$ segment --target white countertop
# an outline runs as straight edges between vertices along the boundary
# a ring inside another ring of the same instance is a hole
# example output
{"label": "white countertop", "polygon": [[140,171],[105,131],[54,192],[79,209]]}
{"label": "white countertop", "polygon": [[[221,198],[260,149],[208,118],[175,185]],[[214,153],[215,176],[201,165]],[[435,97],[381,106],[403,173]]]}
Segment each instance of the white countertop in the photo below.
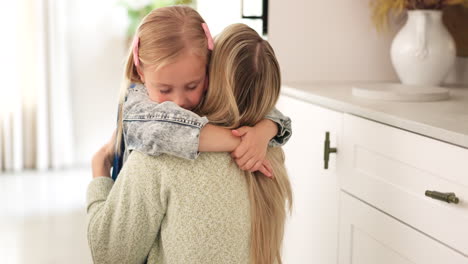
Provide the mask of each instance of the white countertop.
{"label": "white countertop", "polygon": [[282,94],[286,95],[337,111],[351,114],[386,124],[436,139],[466,148],[468,148],[468,87],[450,87],[450,100],[430,102],[404,102],[386,101],[366,99],[358,97],[352,95],[352,88],[354,83],[342,83],[338,84],[318,83],[290,83],[282,86]]}

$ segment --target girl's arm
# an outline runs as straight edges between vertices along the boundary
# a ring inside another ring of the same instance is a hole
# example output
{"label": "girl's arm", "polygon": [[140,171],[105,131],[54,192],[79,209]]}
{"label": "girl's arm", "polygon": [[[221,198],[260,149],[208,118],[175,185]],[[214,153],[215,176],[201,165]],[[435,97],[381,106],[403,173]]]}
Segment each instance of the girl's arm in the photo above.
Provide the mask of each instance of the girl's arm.
{"label": "girl's arm", "polygon": [[172,102],[165,102],[161,104],[142,102],[137,105],[132,106],[134,109],[126,109],[124,113],[124,122],[123,127],[126,147],[130,150],[137,150],[144,153],[155,156],[162,154],[167,154],[193,160],[197,158],[199,152],[231,152],[240,144],[241,139],[233,135],[229,129],[207,124],[208,120],[204,117],[200,117],[191,111],[182,108]]}
{"label": "girl's arm", "polygon": [[203,152],[231,152],[235,150],[241,142],[241,138],[237,137],[232,134],[230,129],[223,128],[215,125],[207,124],[202,129],[200,134],[199,145],[198,151]]}
{"label": "girl's arm", "polygon": [[[240,144],[240,138],[234,137],[228,129],[223,128],[212,125],[207,125],[208,119],[201,117],[190,111],[182,108],[172,102],[157,103],[150,100],[143,90],[135,89],[128,94],[128,100],[124,105],[124,126],[125,145],[130,150],[135,149],[150,155],[168,154],[188,159],[195,159],[201,151],[225,151],[232,152]],[[268,139],[269,145],[274,146],[284,144],[289,138],[291,134],[290,119],[284,116],[274,108],[267,116],[265,120],[259,123],[256,127],[262,139]],[[245,139],[257,134],[250,132]],[[264,140],[257,141],[263,145]],[[269,120],[275,121],[275,124]]]}
{"label": "girl's arm", "polygon": [[[253,143],[257,142],[258,147],[262,146],[266,150],[266,146],[281,146],[287,143],[292,133],[290,118],[285,116],[275,108],[267,114],[267,116],[253,127],[258,134],[254,136],[258,139]],[[249,146],[240,146],[240,137],[244,136],[249,131],[246,127],[239,129],[241,131],[231,133],[231,130],[208,124],[201,130],[199,146],[198,150],[201,152],[213,152],[226,151],[231,152],[237,149],[237,155],[244,154],[241,150],[243,148],[249,148]],[[256,147],[252,145],[251,148]]]}
{"label": "girl's arm", "polygon": [[134,85],[128,89],[128,95],[123,106],[123,130],[125,146],[129,150],[137,150],[150,155],[156,156],[162,154],[167,154],[193,160],[198,156],[199,151],[208,152],[232,152],[240,143],[240,139],[232,135],[229,129],[223,128],[208,124],[208,120],[171,102],[158,103],[150,100],[147,94],[146,88],[142,85]]}

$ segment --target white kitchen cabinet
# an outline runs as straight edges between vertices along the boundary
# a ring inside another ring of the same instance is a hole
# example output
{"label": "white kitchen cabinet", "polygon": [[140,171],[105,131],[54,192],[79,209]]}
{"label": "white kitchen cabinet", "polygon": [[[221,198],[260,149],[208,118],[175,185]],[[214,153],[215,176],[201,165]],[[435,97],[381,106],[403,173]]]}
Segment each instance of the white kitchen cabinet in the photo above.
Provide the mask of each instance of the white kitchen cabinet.
{"label": "white kitchen cabinet", "polygon": [[283,263],[288,264],[314,263],[321,264],[337,263],[338,235],[338,196],[339,190],[336,169],[336,154],[331,154],[328,169],[324,169],[324,146],[326,131],[330,136],[330,146],[335,148],[341,131],[342,113],[337,112],[286,96],[281,96],[277,108],[292,119],[293,135],[284,148],[286,159],[286,165],[293,190],[294,205],[292,214],[287,220],[283,248]]}
{"label": "white kitchen cabinet", "polygon": [[[316,84],[284,89],[277,107],[293,120],[293,135],[289,143],[285,145],[286,162],[294,193],[294,212],[286,224],[282,263],[290,264],[303,263],[334,264],[427,264],[468,264],[468,132],[466,124],[468,92],[460,90],[451,90],[452,96],[460,100],[420,104],[381,102],[357,99],[351,96],[351,86],[329,86]],[[331,155],[328,171],[323,168],[324,140],[326,130],[330,132],[332,146],[338,149],[337,153]],[[428,191],[436,191],[441,194],[453,192],[451,203],[427,196]],[[436,112],[429,121],[425,117],[432,112]]]}
{"label": "white kitchen cabinet", "polygon": [[[339,171],[341,188],[409,225],[443,242],[468,256],[468,179],[467,175],[468,167],[468,149],[443,142],[373,121],[344,113],[343,132]],[[433,199],[425,195],[426,191],[436,191],[444,193],[453,193],[459,200],[458,204]]]}
{"label": "white kitchen cabinet", "polygon": [[[399,264],[413,263],[417,264],[436,263],[453,264],[468,263],[468,208],[466,202],[468,198],[468,179],[465,174],[468,169],[468,150],[460,147],[367,119],[348,114],[343,114],[343,131],[341,139],[338,172],[340,179],[340,187],[343,191],[340,210],[340,231],[339,264],[349,264],[353,263],[364,264],[378,263]],[[437,191],[443,193],[451,193],[459,199],[458,203],[450,203],[425,196],[426,191]]]}
{"label": "white kitchen cabinet", "polygon": [[340,245],[339,264],[455,264],[467,264],[467,259],[461,254],[453,250],[396,219],[384,213],[342,191],[341,197],[340,232]]}

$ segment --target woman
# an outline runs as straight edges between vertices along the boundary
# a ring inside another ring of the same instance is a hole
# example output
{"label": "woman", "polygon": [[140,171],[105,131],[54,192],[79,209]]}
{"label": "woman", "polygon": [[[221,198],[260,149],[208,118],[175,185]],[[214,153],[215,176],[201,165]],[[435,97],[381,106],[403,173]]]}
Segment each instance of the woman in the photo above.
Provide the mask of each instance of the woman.
{"label": "woman", "polygon": [[[284,165],[283,151],[279,148],[268,148],[267,157],[273,170],[274,179],[263,177],[259,173],[242,172],[227,153],[201,153],[197,160],[189,161],[166,155],[154,157],[134,151],[129,156],[115,185],[109,175],[111,152],[113,145],[112,141],[97,152],[93,159],[93,180],[88,189],[88,211],[89,219],[88,238],[94,261],[100,263],[155,263],[281,263],[280,253],[286,209],[291,207],[291,189]],[[212,123],[229,128],[255,125],[273,108],[278,98],[280,89],[280,78],[279,67],[271,47],[253,29],[241,24],[236,24],[225,29],[216,39],[210,66],[210,86],[204,101],[195,112],[202,116],[207,116]]]}

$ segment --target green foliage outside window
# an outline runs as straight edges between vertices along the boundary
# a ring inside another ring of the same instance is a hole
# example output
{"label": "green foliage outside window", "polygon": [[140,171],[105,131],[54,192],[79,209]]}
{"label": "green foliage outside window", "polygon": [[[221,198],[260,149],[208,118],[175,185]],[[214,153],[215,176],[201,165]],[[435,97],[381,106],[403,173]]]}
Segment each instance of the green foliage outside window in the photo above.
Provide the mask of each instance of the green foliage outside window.
{"label": "green foliage outside window", "polygon": [[194,7],[194,0],[120,0],[119,5],[123,6],[127,10],[127,14],[129,19],[129,24],[127,30],[127,36],[129,37],[133,36],[141,20],[150,12],[154,9],[166,6],[177,5],[188,5]]}

